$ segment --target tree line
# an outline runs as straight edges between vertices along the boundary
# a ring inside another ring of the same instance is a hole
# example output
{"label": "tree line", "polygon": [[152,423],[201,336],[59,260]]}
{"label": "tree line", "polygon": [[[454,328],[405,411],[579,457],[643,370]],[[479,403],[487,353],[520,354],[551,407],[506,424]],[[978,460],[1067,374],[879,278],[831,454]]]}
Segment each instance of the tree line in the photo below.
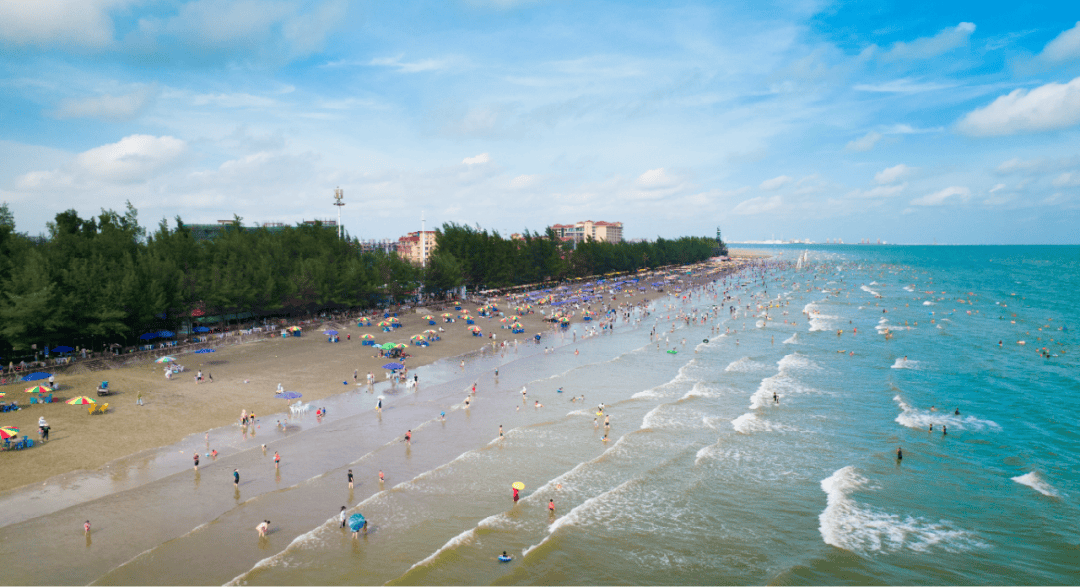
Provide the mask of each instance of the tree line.
{"label": "tree line", "polygon": [[301,316],[322,311],[380,307],[416,297],[418,291],[439,298],[463,286],[470,290],[503,287],[666,265],[698,262],[718,253],[715,239],[688,237],[644,243],[583,242],[575,248],[558,240],[550,228],[544,234],[526,233],[522,239],[504,239],[498,234],[449,223],[437,231],[437,244],[425,268],[415,267],[392,253],[364,251],[356,239],[339,239],[336,230],[318,223],[268,229],[243,227],[238,216],[214,238],[197,240],[179,216],[172,225],[163,219],[152,233],[139,225],[136,209],[129,202],[123,214],[107,209],[95,217],[81,218],[74,209],[60,213],[47,226],[47,234],[39,238],[16,232],[15,221],[6,204],[0,206],[0,357],[26,356],[35,344],[39,350],[62,344],[100,350],[105,343],[133,344],[142,333],[182,328],[194,319],[218,321],[229,316]]}

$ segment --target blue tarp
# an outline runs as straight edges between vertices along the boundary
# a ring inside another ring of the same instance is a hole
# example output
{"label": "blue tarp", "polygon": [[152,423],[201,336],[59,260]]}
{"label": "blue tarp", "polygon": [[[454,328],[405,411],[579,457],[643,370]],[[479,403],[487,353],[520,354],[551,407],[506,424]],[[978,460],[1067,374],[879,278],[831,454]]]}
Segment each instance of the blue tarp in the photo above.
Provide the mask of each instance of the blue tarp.
{"label": "blue tarp", "polygon": [[32,373],[25,376],[21,379],[25,382],[33,381],[38,380],[48,379],[51,375],[50,373],[42,373]]}

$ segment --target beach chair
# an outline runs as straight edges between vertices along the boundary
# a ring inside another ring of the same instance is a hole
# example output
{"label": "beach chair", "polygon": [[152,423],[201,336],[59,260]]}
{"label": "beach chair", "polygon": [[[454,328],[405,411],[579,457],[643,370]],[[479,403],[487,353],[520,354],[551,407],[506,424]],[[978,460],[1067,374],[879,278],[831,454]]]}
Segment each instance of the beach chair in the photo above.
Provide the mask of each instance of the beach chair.
{"label": "beach chair", "polygon": [[37,404],[38,402],[36,397],[32,397],[30,398],[30,402],[33,406],[33,404]]}
{"label": "beach chair", "polygon": [[104,414],[107,410],[109,406],[108,402],[100,405],[99,409],[99,413],[100,413]]}
{"label": "beach chair", "polygon": [[92,415],[95,413],[97,405],[93,404],[89,404],[91,405],[88,405],[88,414]]}

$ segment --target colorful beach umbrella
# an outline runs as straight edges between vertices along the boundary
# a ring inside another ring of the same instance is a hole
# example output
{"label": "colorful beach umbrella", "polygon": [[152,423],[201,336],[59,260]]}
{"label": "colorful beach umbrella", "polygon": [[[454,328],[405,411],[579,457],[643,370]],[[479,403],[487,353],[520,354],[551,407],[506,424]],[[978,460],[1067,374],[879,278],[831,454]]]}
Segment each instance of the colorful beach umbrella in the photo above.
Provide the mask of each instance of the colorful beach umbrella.
{"label": "colorful beach umbrella", "polygon": [[472,327],[471,325],[468,329],[473,332],[478,332],[482,330],[481,327],[474,325]]}
{"label": "colorful beach umbrella", "polygon": [[365,334],[360,337],[362,341],[363,340],[372,340],[375,338],[374,335],[370,334]]}
{"label": "colorful beach umbrella", "polygon": [[0,428],[0,439],[8,439],[17,436],[19,433],[19,428],[13,427],[5,426]]}
{"label": "colorful beach umbrella", "polygon": [[422,319],[427,320],[433,320],[434,318],[434,316],[430,315],[426,315],[422,317]]}
{"label": "colorful beach umbrella", "polygon": [[379,347],[383,350],[391,350],[395,347],[393,343],[385,343]]}
{"label": "colorful beach umbrella", "polygon": [[423,340],[426,338],[422,335],[418,334],[419,335],[414,335],[410,337],[410,340]]}
{"label": "colorful beach umbrella", "polygon": [[379,327],[387,327],[392,326],[392,322],[385,320],[384,321],[380,321],[377,325]]}
{"label": "colorful beach umbrella", "polygon": [[176,361],[175,357],[169,356],[165,356],[155,360],[155,363],[165,363],[174,362]]}
{"label": "colorful beach umbrella", "polygon": [[407,348],[405,344],[397,343],[398,344],[394,344],[393,347],[395,349],[403,349]]}
{"label": "colorful beach umbrella", "polygon": [[95,400],[89,397],[85,396],[79,396],[66,401],[65,403],[73,405],[83,405],[94,404],[97,402]]}
{"label": "colorful beach umbrella", "polygon": [[52,389],[46,386],[39,385],[23,390],[27,393],[48,393],[53,391]]}
{"label": "colorful beach umbrella", "polygon": [[428,329],[423,332],[423,334],[428,335],[436,335],[437,333],[437,331],[432,329]]}

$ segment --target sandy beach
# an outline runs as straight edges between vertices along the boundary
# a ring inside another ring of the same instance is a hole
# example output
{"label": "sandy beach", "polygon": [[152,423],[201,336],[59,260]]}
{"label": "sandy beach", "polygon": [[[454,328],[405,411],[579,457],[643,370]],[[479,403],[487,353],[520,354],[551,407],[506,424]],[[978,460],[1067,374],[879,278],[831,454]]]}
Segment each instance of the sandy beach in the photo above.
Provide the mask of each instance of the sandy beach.
{"label": "sandy beach", "polygon": [[[488,335],[495,332],[495,343],[531,340],[534,335],[553,329],[538,309],[520,318],[526,333],[514,335],[495,318],[477,317],[476,322],[484,331],[484,337],[472,336],[464,319],[445,324],[435,311],[437,327],[422,319],[428,310],[410,311],[399,315],[402,326],[387,334],[375,326],[359,327],[354,323],[314,323],[305,327],[303,337],[244,341],[243,336],[229,335],[213,354],[173,354],[186,370],[167,381],[163,367],[153,360],[168,353],[164,350],[123,368],[100,371],[73,370],[57,377],[58,389],[51,404],[29,405],[29,395],[21,391],[31,384],[5,385],[5,403],[16,400],[23,409],[3,415],[2,425],[17,427],[37,442],[37,418],[44,417],[50,426],[50,440],[23,451],[6,453],[6,474],[0,478],[0,492],[44,482],[55,476],[82,470],[96,471],[110,462],[144,450],[171,445],[190,435],[239,422],[242,410],[259,415],[260,425],[273,427],[275,419],[288,414],[286,401],[273,397],[278,384],[302,394],[303,402],[314,402],[355,388],[354,369],[359,383],[364,384],[369,371],[379,381],[384,381],[388,359],[378,357],[373,347],[361,345],[360,335],[371,333],[377,342],[407,343],[410,336],[432,329],[445,328],[440,340],[427,347],[408,346],[406,366],[413,369],[447,357],[465,355],[493,345]],[[63,400],[84,394],[109,405],[107,413],[90,415],[86,406],[66,405]],[[634,291],[631,297],[618,296],[618,303],[638,303],[664,295],[648,287],[646,292]],[[695,275],[734,268],[738,261],[699,269]],[[102,380],[108,380],[112,395],[98,398],[94,391]],[[322,333],[329,327],[339,331],[340,342],[332,345]],[[462,304],[462,308],[477,316],[477,304]],[[194,377],[202,369],[204,382],[197,385]],[[143,394],[143,406],[135,405],[139,391]]]}

